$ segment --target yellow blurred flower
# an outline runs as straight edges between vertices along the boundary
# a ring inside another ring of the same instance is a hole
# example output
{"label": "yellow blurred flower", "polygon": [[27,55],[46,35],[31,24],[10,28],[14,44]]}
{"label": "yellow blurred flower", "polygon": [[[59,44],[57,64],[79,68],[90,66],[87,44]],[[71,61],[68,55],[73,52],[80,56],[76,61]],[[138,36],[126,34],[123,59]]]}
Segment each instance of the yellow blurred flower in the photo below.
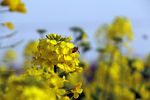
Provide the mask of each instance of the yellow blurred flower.
{"label": "yellow blurred flower", "polygon": [[6,6],[8,6],[10,11],[14,12],[15,11],[22,13],[26,13],[26,11],[25,4],[20,1],[22,0],[3,0],[1,4],[1,5]]}
{"label": "yellow blurred flower", "polygon": [[135,100],[135,96],[134,93],[133,93],[127,88],[119,86],[115,86],[114,91],[115,94],[118,99],[119,100]]}
{"label": "yellow blurred flower", "polygon": [[4,61],[7,62],[15,62],[17,58],[17,53],[13,50],[7,50],[4,55],[3,58]]}
{"label": "yellow blurred flower", "polygon": [[142,60],[138,59],[134,61],[132,65],[134,65],[132,66],[138,70],[138,71],[142,71],[144,68],[144,64]]}
{"label": "yellow blurred flower", "polygon": [[43,89],[33,86],[31,87],[24,88],[22,95],[21,100],[56,100],[55,94],[54,93],[50,91],[46,91]]}
{"label": "yellow blurred flower", "polygon": [[108,28],[108,30],[107,37],[113,39],[117,38],[121,38],[121,40],[124,36],[128,36],[127,37],[128,40],[132,40],[133,33],[130,21],[129,19],[121,17],[116,17],[116,18],[112,24],[113,25],[109,25]]}
{"label": "yellow blurred flower", "polygon": [[6,22],[8,23],[2,23],[3,26],[7,27],[11,30],[15,29],[14,28],[13,24],[10,22]]}
{"label": "yellow blurred flower", "polygon": [[109,70],[110,70],[110,76],[113,80],[117,82],[119,78],[120,74],[120,67],[117,63],[113,63]]}
{"label": "yellow blurred flower", "polygon": [[87,34],[84,33],[82,36],[83,39],[87,39]]}
{"label": "yellow blurred flower", "polygon": [[25,6],[25,4],[24,3],[20,3],[17,7],[16,10],[17,12],[26,13],[27,12]]}
{"label": "yellow blurred flower", "polygon": [[71,99],[67,96],[64,97],[59,100],[69,100]]}
{"label": "yellow blurred flower", "polygon": [[24,56],[27,57],[34,57],[35,52],[38,50],[37,45],[38,47],[38,42],[34,41],[30,41],[26,46],[24,50]]}

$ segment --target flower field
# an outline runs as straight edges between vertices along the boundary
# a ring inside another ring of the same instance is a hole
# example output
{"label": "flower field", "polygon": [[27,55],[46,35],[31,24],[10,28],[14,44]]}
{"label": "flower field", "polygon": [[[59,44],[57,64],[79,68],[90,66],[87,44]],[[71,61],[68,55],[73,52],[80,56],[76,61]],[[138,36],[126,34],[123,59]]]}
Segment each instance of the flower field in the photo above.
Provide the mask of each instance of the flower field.
{"label": "flower field", "polygon": [[[134,40],[134,31],[132,27],[132,23],[129,18],[118,16],[110,23],[106,23],[102,25],[98,28],[93,36],[95,40],[97,47],[95,51],[98,55],[97,59],[93,64],[80,55],[88,55],[88,52],[92,50],[92,46],[88,39],[88,34],[82,28],[78,27],[71,27],[70,29],[73,33],[73,37],[69,36],[62,35],[54,33],[48,33],[43,29],[38,29],[36,34],[39,34],[40,38],[39,40],[35,40],[29,41],[24,48],[23,55],[23,62],[18,67],[16,62],[17,58],[17,52],[13,48],[17,47],[22,41],[18,40],[16,43],[8,45],[0,45],[0,49],[4,49],[5,53],[1,56],[0,67],[0,100],[150,100],[150,55],[147,55],[144,60],[142,57],[133,56],[134,50],[130,45]],[[10,13],[27,13],[26,5],[20,0],[2,0],[0,3],[1,8],[6,8],[6,10],[0,12],[1,13],[7,12]],[[14,26],[12,22],[2,22],[0,27],[10,31],[14,31]],[[0,40],[5,39],[11,39],[17,32],[13,32],[3,36],[0,35]]]}

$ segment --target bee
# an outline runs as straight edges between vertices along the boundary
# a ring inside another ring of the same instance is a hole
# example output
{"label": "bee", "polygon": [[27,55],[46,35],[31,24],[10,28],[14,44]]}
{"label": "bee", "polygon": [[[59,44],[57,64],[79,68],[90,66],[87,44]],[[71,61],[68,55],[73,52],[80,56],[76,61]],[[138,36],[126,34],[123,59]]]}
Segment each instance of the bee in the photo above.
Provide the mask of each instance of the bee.
{"label": "bee", "polygon": [[80,55],[80,53],[79,48],[78,47],[74,47],[72,53],[74,53],[78,51]]}

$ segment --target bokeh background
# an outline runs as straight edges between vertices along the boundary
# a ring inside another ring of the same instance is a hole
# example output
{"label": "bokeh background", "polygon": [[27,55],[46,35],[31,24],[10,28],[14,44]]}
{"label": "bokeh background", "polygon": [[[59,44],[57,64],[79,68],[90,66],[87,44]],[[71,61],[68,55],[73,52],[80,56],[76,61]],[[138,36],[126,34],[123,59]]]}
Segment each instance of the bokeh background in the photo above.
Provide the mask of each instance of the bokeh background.
{"label": "bokeh background", "polygon": [[[22,62],[22,58],[21,58],[24,47],[30,39],[31,40],[37,40],[41,37],[37,34],[37,29],[46,29],[48,34],[49,33],[56,33],[61,34],[64,36],[73,36],[73,34],[71,30],[70,32],[70,27],[74,26],[78,26],[84,29],[88,35],[88,40],[91,42],[92,50],[87,53],[89,54],[81,54],[83,57],[92,62],[93,61],[97,58],[95,50],[96,46],[96,44],[93,36],[98,28],[100,26],[105,23],[111,23],[116,16],[121,16],[129,18],[131,20],[132,26],[135,34],[135,41],[130,45],[133,47],[134,51],[133,55],[136,56],[144,57],[146,55],[150,52],[150,38],[149,40],[150,34],[150,1],[148,0],[93,0],[40,0],[22,0],[26,5],[27,10],[27,14],[13,13],[1,13],[0,16],[0,22],[7,22],[11,21],[14,25],[15,26],[15,30],[13,31],[18,31],[18,34],[13,37],[10,39],[2,40],[1,44],[8,44],[13,43],[18,40],[24,40],[20,45],[14,48],[18,53],[19,57],[18,62]],[[8,34],[8,33],[12,32],[5,28],[1,28],[0,30],[2,35]],[[2,49],[0,53],[1,56],[5,50],[6,49]],[[146,40],[142,37],[147,36]]]}

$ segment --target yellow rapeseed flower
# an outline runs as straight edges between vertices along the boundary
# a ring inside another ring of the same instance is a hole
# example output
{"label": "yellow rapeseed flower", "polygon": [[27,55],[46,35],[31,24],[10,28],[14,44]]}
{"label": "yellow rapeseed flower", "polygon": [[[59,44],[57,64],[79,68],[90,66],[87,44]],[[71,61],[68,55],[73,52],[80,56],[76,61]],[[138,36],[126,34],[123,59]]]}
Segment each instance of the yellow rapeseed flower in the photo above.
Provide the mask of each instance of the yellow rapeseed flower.
{"label": "yellow rapeseed flower", "polygon": [[[63,71],[69,73],[67,72],[71,72],[75,71],[78,66],[79,61],[78,59],[80,55],[78,53],[74,52],[73,51],[74,46],[73,43],[72,43],[68,41],[72,39],[69,37],[70,38],[61,37],[61,35],[53,34],[49,34],[48,36],[47,34],[47,39],[40,39],[40,41],[38,47],[38,51],[36,52],[35,59],[36,57],[35,64],[37,65],[41,65],[43,67],[47,67],[45,66],[54,67],[56,65],[58,67]],[[52,65],[50,66],[48,65]]]}

